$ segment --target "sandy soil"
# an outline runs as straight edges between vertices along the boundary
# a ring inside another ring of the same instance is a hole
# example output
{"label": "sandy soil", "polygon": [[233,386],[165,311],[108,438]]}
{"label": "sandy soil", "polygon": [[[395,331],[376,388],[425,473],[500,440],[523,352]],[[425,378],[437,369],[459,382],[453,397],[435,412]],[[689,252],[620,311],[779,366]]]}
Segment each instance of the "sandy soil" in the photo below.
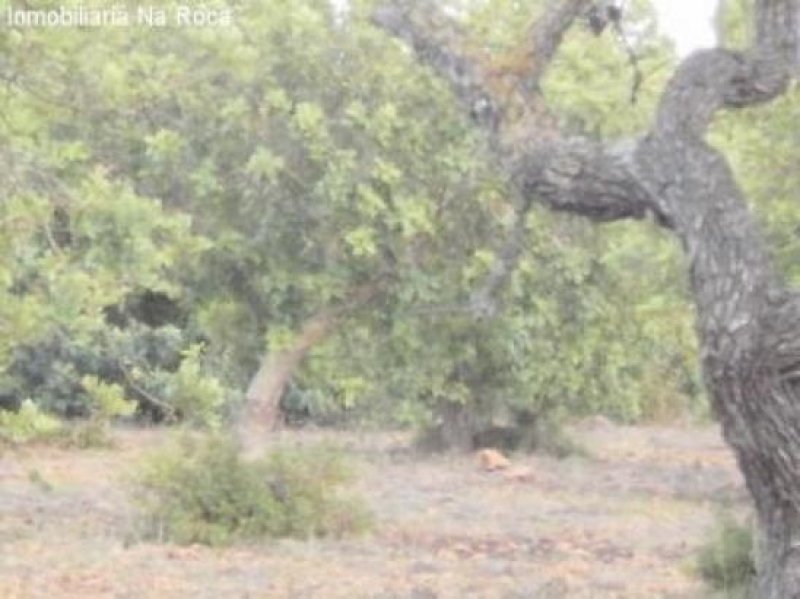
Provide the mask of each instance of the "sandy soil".
{"label": "sandy soil", "polygon": [[559,460],[542,456],[513,456],[510,472],[484,472],[472,456],[424,457],[409,451],[405,435],[308,432],[282,432],[271,442],[281,444],[311,443],[325,438],[352,453],[359,467],[359,486],[376,513],[377,527],[368,537],[346,540],[279,541],[217,549],[198,546],[182,547],[137,542],[133,533],[133,512],[126,495],[126,479],[138,455],[166,441],[165,431],[119,431],[117,449],[82,451],[43,447],[6,450],[0,457],[0,598],[343,598],[406,599],[465,598],[702,598],[710,595],[692,572],[693,551],[705,539],[720,505],[744,506],[747,500],[733,459],[714,428],[621,427],[597,422],[575,427],[574,436],[591,451],[591,456]]}

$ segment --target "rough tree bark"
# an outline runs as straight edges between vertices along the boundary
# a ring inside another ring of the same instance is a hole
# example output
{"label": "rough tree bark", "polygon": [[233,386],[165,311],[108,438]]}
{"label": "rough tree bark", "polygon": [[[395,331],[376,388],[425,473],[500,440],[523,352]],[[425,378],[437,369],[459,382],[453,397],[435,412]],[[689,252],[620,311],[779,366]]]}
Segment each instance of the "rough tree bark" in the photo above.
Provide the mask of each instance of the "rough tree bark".
{"label": "rough tree bark", "polygon": [[744,53],[718,49],[696,52],[681,63],[667,86],[650,129],[637,139],[600,142],[577,137],[556,128],[539,91],[539,83],[569,26],[591,6],[590,0],[564,0],[552,4],[530,29],[528,43],[530,62],[526,71],[503,74],[503,86],[497,86],[498,75],[468,53],[459,28],[441,14],[435,3],[424,0],[387,0],[374,12],[374,23],[411,46],[418,58],[450,83],[455,96],[485,135],[487,157],[506,173],[517,198],[519,227],[501,249],[498,265],[472,299],[476,314],[492,314],[498,305],[496,297],[518,260],[522,223],[532,201],[600,221],[650,216],[679,238],[688,257],[705,382],[726,439],[735,452],[755,505],[761,532],[758,560],[758,596],[767,599],[800,598],[800,307],[800,294],[784,286],[772,266],[763,237],[724,156],[704,141],[705,132],[718,111],[762,103],[782,94],[799,67],[800,0],[755,0],[753,11],[756,35],[751,48]]}

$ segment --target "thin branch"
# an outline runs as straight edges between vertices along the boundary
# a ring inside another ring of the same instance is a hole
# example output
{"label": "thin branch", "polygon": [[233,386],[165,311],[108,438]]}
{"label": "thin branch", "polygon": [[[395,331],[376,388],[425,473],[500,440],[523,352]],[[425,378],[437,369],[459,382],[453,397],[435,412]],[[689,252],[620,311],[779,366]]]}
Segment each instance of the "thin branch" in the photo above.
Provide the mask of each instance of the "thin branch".
{"label": "thin branch", "polygon": [[173,420],[176,416],[175,408],[146,390],[137,383],[134,378],[121,362],[116,363],[122,372],[127,384],[136,392],[150,404],[162,410],[167,420]]}
{"label": "thin branch", "polygon": [[50,248],[55,254],[59,255],[63,255],[63,252],[56,241],[49,223],[45,221],[43,223],[43,227],[48,244]]}
{"label": "thin branch", "polygon": [[639,62],[639,57],[629,39],[623,30],[620,19],[613,22],[613,29],[617,38],[622,45],[633,73],[633,80],[631,85],[630,100],[631,104],[636,104],[638,97],[638,93],[644,78]]}

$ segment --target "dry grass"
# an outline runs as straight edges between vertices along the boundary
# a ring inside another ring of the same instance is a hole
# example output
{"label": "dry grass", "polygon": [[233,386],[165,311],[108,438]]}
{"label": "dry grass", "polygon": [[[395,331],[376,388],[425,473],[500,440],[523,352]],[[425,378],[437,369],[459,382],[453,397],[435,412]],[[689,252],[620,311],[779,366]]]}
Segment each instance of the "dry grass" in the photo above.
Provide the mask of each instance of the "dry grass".
{"label": "dry grass", "polygon": [[423,458],[406,450],[408,438],[399,435],[305,432],[278,433],[271,443],[294,445],[326,439],[352,453],[360,466],[360,487],[377,515],[377,527],[370,536],[358,540],[280,541],[222,549],[136,543],[123,480],[139,455],[166,440],[164,431],[119,431],[116,450],[80,452],[40,446],[7,452],[0,457],[0,597],[7,598],[171,598],[460,598],[701,598],[708,594],[688,567],[697,546],[705,539],[718,503],[743,502],[742,484],[732,458],[714,429],[601,427],[577,427],[577,435],[592,451],[593,456],[559,460],[537,456],[514,456],[513,466],[525,467],[526,476],[516,479],[501,472],[483,472],[471,456]]}

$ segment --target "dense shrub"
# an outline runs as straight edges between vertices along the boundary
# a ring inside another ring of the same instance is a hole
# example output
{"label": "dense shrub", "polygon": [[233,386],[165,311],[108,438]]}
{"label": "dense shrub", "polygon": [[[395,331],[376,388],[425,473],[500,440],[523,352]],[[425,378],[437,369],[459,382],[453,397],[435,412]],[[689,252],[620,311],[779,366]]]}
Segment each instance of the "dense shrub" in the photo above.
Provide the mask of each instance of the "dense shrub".
{"label": "dense shrub", "polygon": [[32,400],[23,400],[17,410],[0,410],[0,440],[15,444],[39,441],[54,442],[63,445],[82,448],[108,447],[113,444],[111,433],[111,423],[116,417],[132,415],[136,408],[136,403],[126,400],[122,386],[105,383],[93,376],[86,376],[82,380],[83,389],[89,399],[90,412],[87,418],[75,423],[65,423],[57,417],[43,410]]}
{"label": "dense shrub", "polygon": [[753,537],[751,527],[740,524],[730,514],[724,514],[719,517],[710,539],[700,550],[697,557],[697,565],[700,576],[715,589],[724,592],[726,597],[749,597],[751,587],[755,574],[755,567],[753,551]]}
{"label": "dense shrub", "polygon": [[[137,372],[150,373],[171,372],[177,369],[181,360],[181,348],[189,345],[181,331],[171,325],[154,329],[136,322],[122,328],[101,321],[91,325],[91,330],[83,332],[56,331],[37,342],[16,347],[0,391],[12,397],[34,397],[40,408],[61,416],[89,416],[94,409],[93,401],[83,385],[83,377],[95,377],[102,381],[130,387],[132,374]],[[145,400],[126,388],[130,395],[142,400],[142,407],[153,409]]]}
{"label": "dense shrub", "polygon": [[17,411],[0,409],[0,442],[17,443],[23,443],[36,440],[45,440],[53,438],[60,433],[62,426],[59,420],[43,412],[30,400],[24,400]]}
{"label": "dense shrub", "polygon": [[65,429],[63,440],[71,446],[82,448],[108,447],[114,445],[111,433],[111,425],[114,418],[129,416],[133,414],[137,407],[136,402],[127,400],[122,385],[106,383],[93,376],[85,376],[81,381],[82,387],[88,398],[90,412],[87,418]]}
{"label": "dense shrub", "polygon": [[[209,373],[204,367],[202,354],[203,345],[195,344],[182,352],[182,360],[178,369],[174,372],[152,372],[142,379],[139,394],[145,394],[160,409],[162,418],[168,422],[181,421],[195,425],[206,426],[214,428],[220,424],[222,411],[227,403],[232,403],[233,391],[225,388],[217,377]],[[147,392],[142,390],[147,387]]]}
{"label": "dense shrub", "polygon": [[236,444],[227,438],[217,436],[206,439],[184,438],[178,446],[152,456],[136,480],[135,493],[141,511],[144,536],[160,540],[187,543],[224,544],[238,540],[277,537],[336,536],[364,531],[369,523],[368,512],[359,499],[342,493],[342,487],[351,480],[351,472],[341,455],[327,448],[277,450],[261,460],[245,461],[240,457]]}

